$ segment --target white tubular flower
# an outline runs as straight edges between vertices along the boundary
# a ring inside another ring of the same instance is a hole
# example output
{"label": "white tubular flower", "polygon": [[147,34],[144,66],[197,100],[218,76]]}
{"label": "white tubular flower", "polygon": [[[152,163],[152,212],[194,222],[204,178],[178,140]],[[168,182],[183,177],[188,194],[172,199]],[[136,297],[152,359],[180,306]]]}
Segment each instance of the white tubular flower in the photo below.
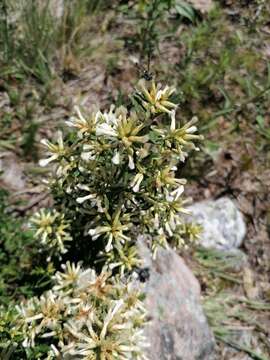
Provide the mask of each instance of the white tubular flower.
{"label": "white tubular flower", "polygon": [[116,129],[119,121],[114,111],[114,106],[112,105],[109,112],[99,113],[98,119],[98,123],[96,127],[96,135],[99,136],[104,136],[110,138],[117,138],[118,134]]}
{"label": "white tubular flower", "polygon": [[115,165],[119,165],[120,163],[120,155],[119,151],[116,151],[114,154],[113,159],[112,157],[112,161]]}
{"label": "white tubular flower", "polygon": [[121,214],[121,209],[117,209],[111,217],[109,214],[106,215],[107,221],[103,221],[103,225],[98,226],[95,228],[88,231],[92,238],[92,240],[95,240],[104,234],[104,237],[108,239],[107,244],[104,251],[109,252],[112,248],[112,242],[114,241],[117,243],[123,243],[130,240],[130,237],[126,236],[124,232],[128,231],[132,225],[129,221],[129,217],[125,214]]}
{"label": "white tubular flower", "polygon": [[90,160],[94,160],[95,159],[95,155],[94,157],[92,152],[82,152],[81,155],[82,160],[86,161],[86,162]]}
{"label": "white tubular flower", "polygon": [[80,204],[81,204],[87,200],[92,199],[94,199],[96,196],[96,194],[91,194],[81,197],[79,197],[75,200]]}
{"label": "white tubular flower", "polygon": [[[112,359],[123,360],[145,360],[144,351],[147,345],[143,332],[143,327],[145,323],[146,311],[140,299],[141,291],[138,285],[132,284],[130,278],[127,285],[114,277],[104,268],[99,275],[92,269],[81,271],[80,264],[67,264],[63,266],[64,273],[57,273],[54,279],[56,283],[52,290],[42,295],[40,299],[36,298],[27,301],[26,305],[18,307],[19,325],[24,337],[23,346],[34,348],[41,344],[57,343],[57,347],[52,345],[48,353],[41,355],[48,360],[58,358],[91,359],[95,360],[98,358],[106,360]],[[64,286],[70,286],[72,283],[72,291],[66,290]]]}
{"label": "white tubular flower", "polygon": [[53,249],[58,250],[61,254],[66,252],[65,244],[67,241],[71,241],[69,230],[70,225],[65,219],[63,214],[61,214],[54,210],[53,211],[42,209],[34,215],[30,220],[30,226],[35,232],[34,236],[38,239],[40,239],[41,244],[48,247],[49,249]]}
{"label": "white tubular flower", "polygon": [[57,159],[59,157],[57,156],[59,155],[56,154],[52,155],[48,158],[47,159],[43,159],[39,160],[39,164],[41,167],[45,167],[51,162]]}
{"label": "white tubular flower", "polygon": [[171,117],[171,121],[170,130],[173,131],[176,129],[176,121],[175,117],[176,115],[176,111],[174,110],[172,110],[170,115]]}
{"label": "white tubular flower", "polygon": [[165,224],[165,228],[168,233],[170,237],[173,236],[173,233],[170,225],[169,222],[166,222]]}
{"label": "white tubular flower", "polygon": [[103,120],[107,124],[116,126],[118,122],[118,120],[114,110],[115,110],[115,106],[111,104],[109,112],[105,112],[101,113],[100,111],[99,115],[99,119]]}
{"label": "white tubular flower", "polygon": [[155,213],[154,220],[153,224],[154,222],[154,227],[157,229],[159,229],[160,225],[159,217],[158,213]]}
{"label": "white tubular flower", "polygon": [[79,138],[82,138],[84,134],[88,133],[89,134],[93,133],[95,130],[96,125],[101,113],[97,112],[96,114],[92,114],[89,118],[86,119],[82,114],[78,106],[75,106],[74,109],[78,117],[71,117],[69,121],[65,121],[68,126],[74,127],[78,130],[78,134]]}
{"label": "white tubular flower", "polygon": [[123,306],[124,304],[123,300],[122,299],[118,301],[117,301],[114,303],[112,303],[112,307],[109,310],[104,320],[103,327],[100,334],[100,338],[103,340],[105,338],[107,331],[107,329],[110,324],[110,323]]}
{"label": "white tubular flower", "polygon": [[177,188],[181,185],[185,185],[186,183],[186,179],[179,178],[175,178],[175,172],[173,171],[172,170],[170,166],[168,166],[157,172],[156,181],[156,185],[159,190],[163,188],[164,187],[177,187]]}
{"label": "white tubular flower", "polygon": [[93,241],[94,241],[102,235],[105,234],[108,239],[108,241],[105,247],[105,251],[108,252],[113,249],[112,243],[114,236],[112,232],[111,233],[112,229],[110,226],[98,226],[98,227],[94,229],[90,229],[88,233],[91,235]]}
{"label": "white tubular flower", "polygon": [[56,285],[52,289],[57,291],[72,285],[73,286],[75,287],[78,279],[83,272],[81,268],[81,264],[79,262],[77,265],[68,261],[66,264],[62,264],[61,266],[64,271],[65,272],[59,272],[59,271],[55,274],[53,278],[56,283]]}
{"label": "white tubular flower", "polygon": [[145,81],[141,79],[138,85],[139,92],[145,100],[142,101],[142,105],[153,114],[160,113],[169,113],[178,106],[169,100],[171,96],[175,91],[175,89],[171,87],[167,86],[163,89],[160,88],[160,85],[156,86],[154,80],[151,85],[150,89],[148,89]]}
{"label": "white tubular flower", "polygon": [[103,234],[106,233],[111,230],[111,227],[109,226],[99,226],[94,229],[90,229],[88,233],[89,233],[90,236],[91,234],[92,240],[95,240]]}
{"label": "white tubular flower", "polygon": [[144,176],[142,175],[144,174],[139,173],[137,174],[136,175],[132,181],[130,185],[132,188],[134,192],[139,192],[141,182],[142,182]]}
{"label": "white tubular flower", "polygon": [[166,194],[166,200],[169,201],[178,200],[179,197],[183,194],[184,190],[184,186],[182,185],[179,186],[179,187],[170,193]]}
{"label": "white tubular flower", "polygon": [[39,165],[43,167],[47,166],[49,163],[53,161],[66,154],[66,150],[65,150],[63,142],[62,133],[61,131],[58,131],[57,144],[54,144],[49,141],[45,139],[42,139],[41,142],[48,150],[49,158],[45,159],[41,159],[39,162]]}
{"label": "white tubular flower", "polygon": [[175,116],[175,112],[172,112],[171,117],[171,122],[170,131],[168,135],[167,133],[167,137],[169,141],[175,141],[179,143],[180,145],[189,147],[193,149],[197,149],[193,143],[191,142],[194,140],[202,140],[204,136],[193,134],[198,130],[196,126],[193,125],[198,121],[198,117],[193,117],[191,120],[181,127],[180,128],[176,128]]}
{"label": "white tubular flower", "polygon": [[102,124],[98,124],[96,128],[96,135],[99,136],[104,136],[113,138],[117,138],[118,135],[117,132],[112,125],[105,123],[100,123]]}
{"label": "white tubular flower", "polygon": [[109,269],[114,270],[112,269],[119,268],[120,274],[122,276],[124,276],[125,272],[130,272],[136,267],[140,267],[142,264],[142,259],[139,258],[137,246],[133,245],[131,247],[129,243],[125,243],[123,246],[119,246],[115,245],[114,250],[114,251],[107,253],[102,252],[100,255],[106,258],[107,258],[106,264],[108,265]]}
{"label": "white tubular flower", "polygon": [[97,155],[100,150],[96,145],[92,144],[84,144],[83,147],[81,154],[81,159],[87,162],[91,160],[95,160]]}
{"label": "white tubular flower", "polygon": [[76,187],[76,189],[77,189],[89,192],[89,194],[84,196],[79,197],[75,200],[80,204],[81,204],[88,200],[92,200],[93,204],[96,204],[97,200],[97,195],[96,193],[92,193],[92,189],[87,185],[82,184],[78,184]]}
{"label": "white tubular flower", "polygon": [[48,354],[48,358],[45,360],[52,360],[50,359],[60,358],[61,354],[58,349],[57,349],[55,345],[51,344],[51,349]]}
{"label": "white tubular flower", "polygon": [[129,159],[128,166],[132,171],[135,167],[134,160],[133,161],[133,156],[132,155],[128,155],[128,161]]}

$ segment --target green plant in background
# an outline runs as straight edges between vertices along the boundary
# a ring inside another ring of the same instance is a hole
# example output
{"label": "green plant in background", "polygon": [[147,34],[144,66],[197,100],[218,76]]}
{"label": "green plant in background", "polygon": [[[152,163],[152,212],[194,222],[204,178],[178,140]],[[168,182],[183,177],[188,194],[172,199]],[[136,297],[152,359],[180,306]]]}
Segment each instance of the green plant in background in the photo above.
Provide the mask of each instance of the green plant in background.
{"label": "green plant in background", "polygon": [[46,2],[45,5],[39,6],[35,1],[23,2],[19,6],[11,1],[5,0],[2,6],[4,10],[1,20],[1,27],[4,30],[0,39],[0,44],[3,49],[2,56],[2,60],[8,72],[17,74],[24,73],[31,75],[42,83],[46,83],[52,75],[52,70],[50,64],[50,55],[51,57],[54,41],[54,35],[55,29],[53,19],[49,10],[49,2]]}
{"label": "green plant in background", "polygon": [[9,61],[11,59],[13,51],[13,42],[12,35],[13,35],[10,30],[10,26],[8,20],[8,8],[7,1],[3,0],[1,3],[0,8],[1,11],[0,24],[1,35],[0,42],[2,49],[2,54],[3,58],[5,61]]}
{"label": "green plant in background", "polygon": [[[129,17],[133,20],[136,19],[136,27],[137,29],[135,42],[138,48],[140,62],[145,65],[149,73],[151,60],[159,51],[159,47],[162,37],[164,37],[164,26],[168,27],[167,21],[171,17],[178,17],[181,21],[186,20],[192,22],[196,20],[196,13],[192,6],[188,2],[180,0],[156,0],[152,1],[144,0],[136,2],[131,2],[131,4],[122,6],[121,10]],[[167,31],[165,36],[168,35]]]}
{"label": "green plant in background", "polygon": [[157,23],[163,18],[166,13],[170,9],[172,1],[170,0],[155,0],[153,1],[141,0],[137,6],[138,17],[142,19],[139,23],[139,29],[138,36],[139,34],[140,52],[142,61],[146,61],[148,65],[148,71],[150,64],[150,60],[154,51],[158,45],[158,39],[160,35],[157,28]]}
{"label": "green plant in background", "polygon": [[[182,42],[186,49],[185,54],[177,65],[179,77],[179,83],[183,92],[184,114],[189,115],[190,109],[194,108],[203,123],[202,130],[208,131],[216,125],[217,119],[223,116],[235,119],[234,129],[238,130],[237,116],[242,113],[249,117],[250,111],[246,112],[247,108],[253,104],[264,108],[269,98],[269,66],[267,61],[263,61],[261,54],[254,52],[251,44],[255,39],[249,39],[250,26],[239,28],[235,31],[230,21],[226,17],[221,7],[216,6],[203,21],[199,22],[192,29],[188,29],[182,36]],[[253,119],[257,117],[256,110],[252,114]],[[244,21],[244,16],[239,18],[239,23]],[[257,71],[258,66],[263,69],[261,73]],[[209,109],[206,109],[204,105],[207,101]],[[255,122],[251,119],[250,123]]]}
{"label": "green plant in background", "polygon": [[31,74],[42,83],[46,83],[52,75],[52,68],[50,65],[50,59],[52,55],[54,41],[55,25],[49,9],[49,0],[43,6],[38,6],[34,0],[26,3],[22,11],[22,22],[23,26],[21,30],[21,40],[19,36],[17,52],[21,55],[18,60],[19,64],[27,73]]}
{"label": "green plant in background", "polygon": [[[16,218],[14,214],[7,212],[8,208],[8,195],[4,190],[0,190],[0,259],[1,263],[0,276],[0,304],[7,304],[18,299],[23,296],[28,297],[42,293],[50,283],[50,277],[54,271],[53,265],[42,258],[45,256],[40,254],[39,247],[33,236],[32,232],[27,228],[21,219]],[[32,286],[34,282],[35,287]]]}
{"label": "green plant in background", "polygon": [[103,0],[86,0],[74,1],[64,0],[63,5],[62,14],[58,20],[57,30],[55,36],[57,45],[60,50],[60,56],[61,70],[66,71],[70,71],[75,66],[76,60],[91,51],[89,47],[89,35],[88,31],[91,26],[92,21],[91,16],[95,15],[101,7],[103,3]]}
{"label": "green plant in background", "polygon": [[34,78],[42,84],[47,84],[56,74],[59,66],[63,70],[72,56],[75,60],[77,54],[85,50],[85,46],[82,45],[85,32],[90,26],[89,16],[93,15],[102,5],[102,1],[84,0],[76,2],[64,1],[62,14],[57,19],[57,15],[52,13],[53,2],[50,0],[43,2],[38,2],[33,0],[27,1],[16,2],[12,0],[4,0],[1,4],[0,29],[0,62],[2,66],[1,76],[11,75],[21,79],[26,75]]}
{"label": "green plant in background", "polygon": [[176,11],[182,18],[190,20],[192,22],[194,22],[196,17],[195,11],[191,4],[189,2],[181,0],[176,0],[172,3],[174,3],[174,7]]}

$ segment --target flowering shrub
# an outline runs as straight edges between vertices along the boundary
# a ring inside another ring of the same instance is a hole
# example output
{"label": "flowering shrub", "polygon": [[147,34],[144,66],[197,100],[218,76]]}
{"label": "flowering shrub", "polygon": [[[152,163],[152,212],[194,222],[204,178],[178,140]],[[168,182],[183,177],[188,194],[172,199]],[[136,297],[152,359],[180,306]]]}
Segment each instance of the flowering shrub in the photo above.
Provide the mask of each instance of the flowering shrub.
{"label": "flowering shrub", "polygon": [[[40,165],[55,164],[49,182],[55,205],[55,209],[42,209],[31,218],[31,226],[48,261],[53,261],[56,268],[62,260],[67,262],[62,267],[64,271],[54,274],[54,287],[42,295],[28,300],[9,313],[10,317],[5,316],[5,328],[10,328],[7,344],[14,338],[19,346],[16,352],[21,359],[26,352],[27,359],[98,359],[103,360],[146,359],[144,353],[145,341],[142,331],[147,317],[141,300],[142,294],[130,277],[133,269],[142,265],[137,252],[136,241],[139,234],[147,234],[146,240],[154,255],[158,246],[166,246],[169,240],[174,247],[182,246],[195,240],[201,228],[193,224],[185,224],[179,213],[189,213],[185,208],[187,200],[183,198],[185,180],[176,176],[179,161],[185,161],[189,150],[198,150],[193,142],[202,138],[196,133],[195,118],[180,127],[176,123],[176,105],[172,98],[174,89],[167,86],[163,88],[141,80],[131,100],[131,106],[116,108],[112,105],[108,112],[97,111],[91,114],[82,114],[79,108],[67,124],[75,130],[68,133],[64,140],[60,131],[56,144],[43,140],[49,156],[40,161]],[[6,353],[14,350],[7,348]],[[84,271],[82,264],[88,268]]]}
{"label": "flowering shrub", "polygon": [[150,234],[152,239],[149,245],[155,254],[158,245],[166,246],[168,240],[182,223],[179,213],[187,213],[183,196],[185,180],[176,176],[178,161],[185,161],[190,149],[198,150],[192,141],[202,139],[196,133],[195,118],[182,126],[178,126],[175,119],[177,106],[172,99],[174,89],[168,86],[164,88],[141,80],[135,93],[131,98],[133,104],[128,109],[122,106],[118,108],[112,106],[108,112],[97,111],[91,114],[82,114],[80,109],[76,107],[76,115],[66,123],[77,131],[69,133],[64,142],[60,132],[56,144],[43,140],[48,152],[48,158],[40,161],[42,166],[52,162],[56,165],[50,183],[55,202],[56,212],[45,215],[44,210],[32,220],[35,226],[40,226],[36,233],[43,243],[61,253],[68,251],[67,259],[74,258],[96,266],[97,257],[112,268],[118,268],[122,274],[140,264],[135,244],[138,234]]}

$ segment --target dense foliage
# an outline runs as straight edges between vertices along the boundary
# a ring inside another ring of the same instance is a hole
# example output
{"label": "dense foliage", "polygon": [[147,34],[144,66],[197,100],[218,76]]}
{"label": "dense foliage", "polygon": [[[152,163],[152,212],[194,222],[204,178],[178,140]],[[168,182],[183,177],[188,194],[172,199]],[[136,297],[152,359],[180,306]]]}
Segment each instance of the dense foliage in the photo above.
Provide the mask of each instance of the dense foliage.
{"label": "dense foliage", "polygon": [[182,221],[179,212],[186,213],[183,195],[185,180],[176,176],[178,161],[184,161],[190,149],[197,149],[192,141],[202,138],[196,133],[195,118],[182,126],[176,126],[176,104],[171,100],[174,90],[169,87],[162,88],[153,82],[148,84],[142,80],[132,98],[133,106],[128,110],[122,106],[115,109],[113,105],[108,112],[97,112],[83,115],[77,107],[77,116],[71,118],[67,123],[78,131],[71,133],[64,142],[61,133],[58,134],[58,142],[54,144],[47,141],[43,141],[48,150],[48,158],[40,161],[41,166],[53,161],[56,165],[50,183],[55,201],[55,210],[48,212],[42,211],[31,220],[36,230],[36,235],[47,248],[52,248],[64,257],[82,260],[93,266],[100,255],[111,268],[119,267],[122,273],[139,264],[135,245],[138,234],[151,234],[150,246],[154,253],[158,245],[164,246]]}

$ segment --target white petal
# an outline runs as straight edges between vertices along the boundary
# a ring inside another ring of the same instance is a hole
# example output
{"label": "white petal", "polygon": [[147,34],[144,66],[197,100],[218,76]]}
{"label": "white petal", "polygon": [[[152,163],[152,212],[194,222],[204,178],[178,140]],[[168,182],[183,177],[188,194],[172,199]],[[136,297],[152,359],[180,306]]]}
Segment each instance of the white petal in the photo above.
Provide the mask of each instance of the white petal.
{"label": "white petal", "polygon": [[135,167],[134,160],[133,162],[133,158],[130,154],[128,157],[129,158],[129,162],[128,165],[131,170],[133,170]]}
{"label": "white petal", "polygon": [[181,195],[184,191],[184,186],[182,185],[180,186],[175,190],[172,192],[172,196],[173,195],[175,200],[177,200]]}
{"label": "white petal", "polygon": [[90,190],[89,186],[88,186],[84,184],[78,184],[77,187],[78,189],[83,190],[90,191]]}
{"label": "white petal", "polygon": [[87,161],[96,159],[95,158],[95,154],[94,156],[92,152],[82,152],[81,155],[82,160]]}
{"label": "white petal", "polygon": [[173,131],[175,130],[176,126],[175,114],[175,110],[174,110],[172,111],[171,112],[171,123],[170,130]]}
{"label": "white petal", "polygon": [[48,146],[49,142],[47,139],[42,139],[41,138],[40,143],[46,146]]}
{"label": "white petal", "polygon": [[45,167],[46,166],[51,162],[57,159],[59,157],[57,156],[59,155],[55,154],[50,157],[46,159],[43,159],[39,160],[39,164],[41,167]]}
{"label": "white petal", "polygon": [[77,202],[80,204],[89,199],[92,199],[93,197],[93,195],[91,194],[83,197],[79,197],[76,199],[76,203]]}
{"label": "white petal", "polygon": [[111,236],[105,248],[105,252],[108,252],[113,249],[112,242],[112,238]]}
{"label": "white petal", "polygon": [[96,229],[91,229],[87,232],[92,236],[96,234]]}
{"label": "white petal", "polygon": [[109,125],[105,123],[98,125],[96,129],[96,135],[98,136],[102,136],[117,137],[117,132]]}
{"label": "white petal", "polygon": [[192,126],[186,130],[186,133],[193,133],[197,131],[197,127],[196,126]]}
{"label": "white petal", "polygon": [[69,120],[65,121],[65,124],[70,127],[74,127],[75,126],[74,121],[76,119],[72,118]]}
{"label": "white petal", "polygon": [[82,115],[80,110],[78,106],[75,106],[74,109],[78,115],[79,119],[84,123],[86,123],[86,121],[84,117]]}
{"label": "white petal", "polygon": [[143,174],[139,174],[141,173],[137,174],[132,182],[132,184],[131,185],[134,192],[138,192],[139,191],[140,185],[143,179]]}
{"label": "white petal", "polygon": [[113,157],[112,160],[112,161],[115,165],[119,165],[120,163],[120,153],[118,152],[116,152]]}

